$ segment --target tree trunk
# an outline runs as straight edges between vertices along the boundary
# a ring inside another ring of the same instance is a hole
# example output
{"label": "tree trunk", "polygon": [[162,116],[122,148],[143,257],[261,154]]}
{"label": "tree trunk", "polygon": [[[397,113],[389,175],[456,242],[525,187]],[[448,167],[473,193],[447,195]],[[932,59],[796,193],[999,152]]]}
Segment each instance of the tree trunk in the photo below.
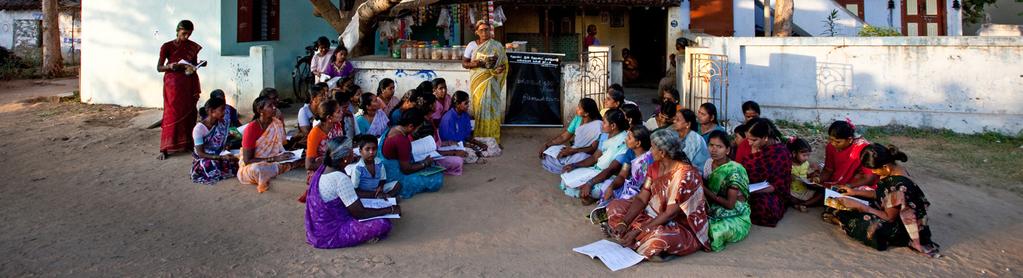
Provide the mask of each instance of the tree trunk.
{"label": "tree trunk", "polygon": [[[378,15],[385,14],[398,5],[402,0],[356,0],[354,13],[359,15],[358,43],[353,46],[347,46],[350,52],[350,56],[355,57],[373,53],[374,36],[370,35],[374,33]],[[351,16],[343,15],[331,0],[310,0],[314,7],[314,15],[319,16],[329,23],[339,34],[343,34],[353,17]],[[419,5],[427,5],[438,2],[436,0],[431,0],[427,1],[421,1]]]}
{"label": "tree trunk", "polygon": [[793,4],[792,0],[775,0],[774,37],[787,37],[791,35],[792,31]]}
{"label": "tree trunk", "polygon": [[59,13],[58,4],[58,0],[42,0],[43,22],[43,45],[44,51],[42,73],[49,77],[59,76],[63,69],[63,63],[61,53],[61,46],[59,24],[58,17]]}

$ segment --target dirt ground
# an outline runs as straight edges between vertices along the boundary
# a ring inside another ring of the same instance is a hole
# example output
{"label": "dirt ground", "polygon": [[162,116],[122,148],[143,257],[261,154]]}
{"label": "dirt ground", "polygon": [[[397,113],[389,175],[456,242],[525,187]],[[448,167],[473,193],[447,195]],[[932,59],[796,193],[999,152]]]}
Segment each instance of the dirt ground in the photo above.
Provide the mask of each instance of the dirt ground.
{"label": "dirt ground", "polygon": [[929,174],[943,170],[921,162],[907,164],[932,203],[930,218],[935,240],[942,245],[943,258],[931,260],[900,247],[880,253],[847,238],[840,229],[820,221],[820,208],[804,214],[791,209],[778,228],[754,227],[749,238],[715,254],[702,252],[663,263],[644,263],[612,274],[603,264],[570,249],[601,239],[601,232],[583,218],[590,209],[563,195],[556,187],[559,178],[542,170],[537,159],[537,144],[558,131],[550,129],[506,129],[505,154],[485,165],[468,165],[464,176],[446,178],[442,191],[418,195],[403,202],[403,218],[396,222],[389,238],[380,242],[348,249],[316,250],[305,243],[304,206],[294,200],[305,188],[298,170],[273,182],[271,191],[259,195],[254,188],[231,179],[210,187],[189,182],[190,156],[177,156],[165,161],[156,160],[160,131],[130,127],[131,118],[147,110],[66,103],[9,103],[0,112],[0,221],[0,276],[279,276],[420,277],[462,276],[567,277],[609,275],[639,277],[696,276],[730,277],[773,276],[928,276],[943,277],[986,276],[1019,277],[1023,271],[1023,240],[1018,236],[1023,227],[1023,199],[1007,191],[955,183]]}

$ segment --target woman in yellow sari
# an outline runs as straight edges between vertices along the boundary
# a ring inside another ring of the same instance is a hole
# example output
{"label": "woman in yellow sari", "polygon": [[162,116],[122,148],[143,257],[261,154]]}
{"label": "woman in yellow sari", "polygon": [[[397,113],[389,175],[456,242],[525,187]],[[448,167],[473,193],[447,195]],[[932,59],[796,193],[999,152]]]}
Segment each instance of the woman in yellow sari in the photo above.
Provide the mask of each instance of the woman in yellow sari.
{"label": "woman in yellow sari", "polygon": [[258,193],[263,193],[269,189],[269,180],[296,167],[302,160],[283,162],[294,159],[293,154],[285,151],[283,145],[286,139],[283,122],[275,116],[279,113],[272,100],[265,97],[258,97],[253,103],[254,120],[248,124],[243,133],[240,167],[237,176],[240,182],[244,184],[256,184]]}
{"label": "woman in yellow sari", "polygon": [[486,21],[482,20],[475,23],[478,39],[469,43],[463,55],[463,67],[470,70],[470,86],[472,115],[475,120],[474,137],[490,137],[500,142],[500,126],[503,120],[504,112],[504,93],[507,74],[508,61],[505,51],[504,45],[497,41],[492,39],[492,26]]}

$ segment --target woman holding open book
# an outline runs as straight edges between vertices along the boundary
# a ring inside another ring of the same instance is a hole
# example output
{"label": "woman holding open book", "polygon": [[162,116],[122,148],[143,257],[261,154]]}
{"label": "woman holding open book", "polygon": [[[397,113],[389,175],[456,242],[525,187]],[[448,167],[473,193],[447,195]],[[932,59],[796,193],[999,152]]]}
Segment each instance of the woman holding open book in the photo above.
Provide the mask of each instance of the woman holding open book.
{"label": "woman holding open book", "polygon": [[878,250],[886,250],[888,246],[907,246],[918,252],[933,258],[939,256],[939,246],[931,240],[931,233],[927,219],[927,210],[930,204],[920,187],[909,178],[907,171],[898,161],[904,162],[908,160],[908,156],[892,145],[886,146],[875,143],[864,148],[861,154],[862,166],[871,170],[874,175],[880,177],[875,195],[865,199],[872,199],[874,205],[866,205],[851,198],[833,198],[847,209],[836,213],[842,227],[850,237]]}
{"label": "woman holding open book", "polygon": [[753,224],[770,227],[775,227],[779,221],[783,218],[787,208],[786,202],[790,197],[791,169],[792,165],[790,154],[781,134],[773,123],[768,118],[757,118],[747,122],[748,128],[745,139],[749,142],[751,149],[751,154],[739,161],[748,172],[750,183],[768,182],[765,188],[751,192],[749,200],[751,211],[751,220]]}
{"label": "woman holding open book", "polygon": [[402,113],[397,120],[396,124],[387,134],[382,146],[382,152],[384,159],[383,164],[390,180],[398,181],[402,186],[399,196],[406,199],[420,192],[437,192],[442,186],[444,168],[434,166],[434,160],[430,157],[426,157],[423,161],[413,162],[411,133],[424,123],[426,114],[415,108],[410,108]]}
{"label": "woman holding open book", "polygon": [[504,90],[507,76],[508,61],[504,45],[493,39],[493,30],[489,21],[481,20],[474,24],[478,40],[470,41],[463,54],[463,67],[470,70],[470,90],[472,102],[472,111],[476,124],[474,131],[476,137],[494,138],[500,143],[500,131],[504,116],[505,96]]}
{"label": "woman holding open book", "polygon": [[671,130],[661,130],[654,133],[651,138],[652,146],[651,152],[655,162],[651,169],[647,181],[638,195],[629,200],[614,200],[607,206],[609,233],[623,246],[635,249],[641,255],[652,261],[661,261],[665,255],[681,256],[709,249],[708,225],[705,199],[700,175],[696,168],[690,164],[682,149],[682,141],[676,132]]}
{"label": "woman holding open book", "polygon": [[309,185],[310,193],[307,198],[305,223],[307,231],[307,242],[314,247],[324,249],[349,247],[382,239],[391,231],[391,222],[387,219],[375,219],[364,221],[358,220],[391,214],[401,214],[399,205],[381,208],[365,208],[357,193],[356,187],[342,169],[357,159],[353,152],[352,139],[344,136],[330,140],[323,164],[315,173]]}
{"label": "woman holding open book", "polygon": [[[597,151],[591,156],[581,161],[575,163],[571,163],[563,167],[563,173],[569,173],[578,170],[590,172],[591,177],[608,168],[617,157],[625,153],[628,149],[625,143],[628,134],[629,124],[621,110],[614,109],[608,111],[605,115],[605,121],[603,121],[602,130],[607,136],[599,142]],[[595,181],[589,179],[584,183],[576,187],[572,184],[566,184],[563,180],[559,187],[567,196],[580,198],[585,206],[594,203],[597,199],[602,197],[604,189],[608,186],[611,181],[607,180]]]}
{"label": "woman holding open book", "polygon": [[555,174],[561,174],[565,166],[581,161],[587,158],[596,150],[603,123],[595,100],[588,98],[583,98],[579,103],[576,110],[577,115],[567,127],[563,133],[545,143],[539,155],[544,169]]}
{"label": "woman holding open book", "polygon": [[162,160],[172,153],[184,152],[192,148],[192,138],[190,133],[196,122],[198,113],[196,107],[200,94],[200,87],[199,78],[195,70],[199,62],[197,56],[202,47],[189,39],[194,29],[193,23],[188,20],[181,20],[177,26],[175,39],[165,43],[161,46],[157,67],[158,72],[164,73],[163,104],[164,111],[162,119],[160,153],[156,159]]}
{"label": "woman holding open book", "polygon": [[193,160],[191,174],[192,182],[211,185],[219,181],[234,177],[238,167],[238,159],[235,155],[223,152],[228,149],[229,129],[230,123],[224,119],[227,105],[223,98],[209,98],[204,107],[205,118],[194,126],[192,134],[194,143]]}
{"label": "woman holding open book", "polygon": [[240,166],[237,176],[239,181],[244,184],[256,184],[258,193],[263,193],[269,189],[271,179],[294,168],[300,166],[304,161],[284,162],[295,159],[294,154],[286,151],[283,146],[286,140],[283,122],[277,116],[279,112],[276,107],[274,102],[269,98],[261,96],[256,98],[253,104],[254,119],[246,127],[243,132]]}

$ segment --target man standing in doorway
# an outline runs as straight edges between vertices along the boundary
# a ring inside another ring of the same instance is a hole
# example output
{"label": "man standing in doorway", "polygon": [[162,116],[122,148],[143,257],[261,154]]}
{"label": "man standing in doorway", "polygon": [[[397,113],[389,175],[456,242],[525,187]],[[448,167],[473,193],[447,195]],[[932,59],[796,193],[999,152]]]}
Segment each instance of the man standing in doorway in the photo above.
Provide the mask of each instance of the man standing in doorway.
{"label": "man standing in doorway", "polygon": [[601,44],[598,38],[596,37],[597,33],[597,29],[595,25],[592,24],[587,26],[587,35],[584,39],[584,49],[588,49],[589,46],[601,45]]}

